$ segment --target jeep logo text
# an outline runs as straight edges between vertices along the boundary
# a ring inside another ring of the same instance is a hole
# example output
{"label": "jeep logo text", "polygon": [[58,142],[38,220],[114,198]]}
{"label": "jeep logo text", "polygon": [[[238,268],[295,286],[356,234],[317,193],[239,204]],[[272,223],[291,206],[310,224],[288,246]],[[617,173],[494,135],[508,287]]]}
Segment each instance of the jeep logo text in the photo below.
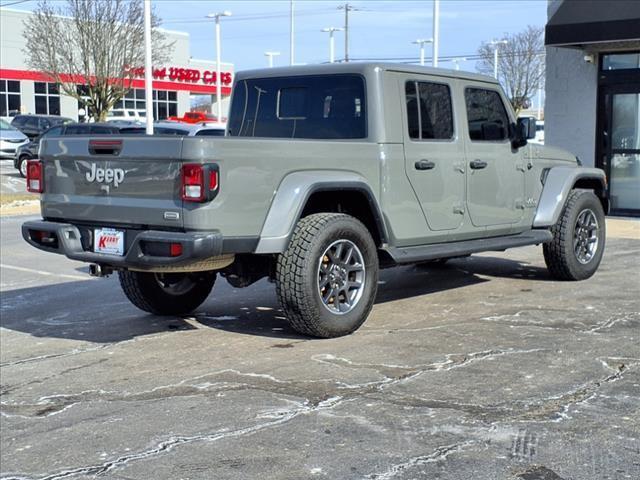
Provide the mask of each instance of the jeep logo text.
{"label": "jeep logo text", "polygon": [[104,169],[96,167],[96,164],[92,164],[91,171],[86,173],[86,180],[89,182],[95,182],[104,183],[108,184],[113,183],[113,186],[117,188],[120,183],[124,180],[125,173],[124,169],[118,168],[113,169],[109,168]]}

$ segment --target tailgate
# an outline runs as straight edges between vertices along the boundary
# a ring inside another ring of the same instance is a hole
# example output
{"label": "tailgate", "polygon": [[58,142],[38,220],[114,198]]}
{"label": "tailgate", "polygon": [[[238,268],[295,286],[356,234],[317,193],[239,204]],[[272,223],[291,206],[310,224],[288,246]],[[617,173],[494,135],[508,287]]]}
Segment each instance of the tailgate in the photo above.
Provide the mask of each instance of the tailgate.
{"label": "tailgate", "polygon": [[178,137],[84,137],[59,137],[41,140],[40,157],[44,164],[44,192],[42,196],[42,214],[45,219],[63,219],[67,221],[77,221],[100,225],[126,225],[182,228],[183,222],[180,180],[182,139]]}

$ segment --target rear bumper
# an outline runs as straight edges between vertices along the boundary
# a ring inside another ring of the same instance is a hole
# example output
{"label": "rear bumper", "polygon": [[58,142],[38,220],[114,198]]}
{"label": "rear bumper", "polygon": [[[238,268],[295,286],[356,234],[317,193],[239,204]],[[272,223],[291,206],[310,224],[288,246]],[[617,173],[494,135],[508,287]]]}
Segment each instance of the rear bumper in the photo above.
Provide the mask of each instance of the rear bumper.
{"label": "rear bumper", "polygon": [[[125,255],[123,256],[94,252],[92,238],[87,232],[92,231],[92,227],[84,227],[83,232],[76,226],[71,224],[45,221],[29,221],[22,224],[22,234],[25,241],[37,248],[47,252],[63,254],[69,258],[75,260],[112,266],[118,268],[133,268],[137,270],[152,270],[159,267],[176,266],[187,266],[192,263],[205,259],[222,255],[230,246],[219,231],[197,232],[178,232],[147,230],[125,230]],[[182,244],[182,255],[175,257],[150,255],[145,252],[145,244],[150,242],[177,243]],[[42,231],[54,234],[58,240],[48,245],[38,242],[35,236],[35,231]]]}

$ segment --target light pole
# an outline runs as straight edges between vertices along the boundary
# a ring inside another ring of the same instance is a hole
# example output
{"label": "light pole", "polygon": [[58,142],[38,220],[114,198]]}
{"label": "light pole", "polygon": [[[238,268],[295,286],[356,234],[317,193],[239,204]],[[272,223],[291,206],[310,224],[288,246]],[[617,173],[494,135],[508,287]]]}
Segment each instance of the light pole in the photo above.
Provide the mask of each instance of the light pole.
{"label": "light pole", "polygon": [[433,0],[433,67],[438,67],[439,45],[439,0]]}
{"label": "light pole", "polygon": [[328,31],[329,35],[330,58],[330,63],[334,63],[335,59],[335,47],[334,32],[339,31],[343,31],[344,29],[345,28],[330,27],[326,27],[328,28],[324,28],[320,31],[327,33]]}
{"label": "light pole", "polygon": [[290,65],[293,66],[294,64],[294,0],[290,0]]}
{"label": "light pole", "polygon": [[263,53],[267,58],[268,56],[268,62],[269,68],[272,68],[273,66],[273,57],[275,56],[279,56],[280,54],[280,52],[268,51]]}
{"label": "light pole", "polygon": [[152,77],[152,59],[151,36],[151,0],[144,0],[144,32],[145,54],[145,98],[146,120],[146,134],[153,135],[153,116]]}
{"label": "light pole", "polygon": [[468,60],[464,57],[456,57],[458,58],[453,58],[450,60],[454,63],[455,67],[454,66],[455,70],[460,70],[460,62],[466,61]]}
{"label": "light pole", "polygon": [[424,66],[425,55],[424,54],[424,45],[427,43],[433,43],[435,39],[418,39],[412,42],[412,43],[420,46],[420,66]]}
{"label": "light pole", "polygon": [[498,79],[498,57],[499,45],[503,44],[504,45],[508,43],[507,40],[494,40],[489,43],[494,46],[494,78]]}
{"label": "light pole", "polygon": [[222,119],[221,90],[222,86],[221,78],[221,45],[220,22],[220,17],[227,17],[232,15],[231,11],[226,11],[214,14],[208,14],[206,18],[215,18],[216,53],[216,92],[217,114],[217,121],[221,123]]}

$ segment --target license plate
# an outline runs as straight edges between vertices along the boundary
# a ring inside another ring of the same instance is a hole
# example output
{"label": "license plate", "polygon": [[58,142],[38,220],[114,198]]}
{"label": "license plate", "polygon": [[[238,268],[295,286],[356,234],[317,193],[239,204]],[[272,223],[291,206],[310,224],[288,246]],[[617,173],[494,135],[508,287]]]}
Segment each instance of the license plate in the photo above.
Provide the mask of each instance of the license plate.
{"label": "license plate", "polygon": [[104,253],[122,256],[124,255],[124,231],[108,228],[94,229],[94,252],[99,253]]}

